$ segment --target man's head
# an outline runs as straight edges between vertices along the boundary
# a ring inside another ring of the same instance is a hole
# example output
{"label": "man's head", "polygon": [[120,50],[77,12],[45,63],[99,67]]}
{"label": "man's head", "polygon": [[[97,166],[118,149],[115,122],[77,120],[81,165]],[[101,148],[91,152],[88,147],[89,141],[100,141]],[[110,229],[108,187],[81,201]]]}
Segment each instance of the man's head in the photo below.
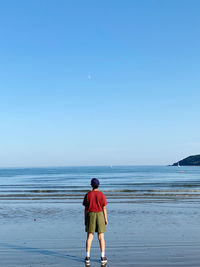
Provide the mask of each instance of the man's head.
{"label": "man's head", "polygon": [[91,181],[91,185],[93,189],[95,189],[99,187],[100,183],[98,179],[96,178],[92,178]]}

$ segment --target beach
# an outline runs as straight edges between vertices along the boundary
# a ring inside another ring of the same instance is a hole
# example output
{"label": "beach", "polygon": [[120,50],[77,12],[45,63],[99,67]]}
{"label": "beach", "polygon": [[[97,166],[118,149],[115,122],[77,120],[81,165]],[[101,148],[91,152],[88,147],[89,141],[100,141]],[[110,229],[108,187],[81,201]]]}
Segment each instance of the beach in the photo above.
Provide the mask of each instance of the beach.
{"label": "beach", "polygon": [[[141,168],[123,169],[119,177],[120,170],[104,169],[54,170],[55,173],[43,170],[46,174],[42,174],[40,169],[36,175],[35,170],[24,171],[20,170],[11,174],[1,170],[0,217],[0,250],[1,266],[80,266],[84,266],[85,248],[85,238],[83,212],[82,199],[88,186],[84,182],[89,181],[90,175],[98,175],[102,180],[102,188],[108,199],[108,224],[105,236],[106,242],[106,254],[109,261],[106,266],[199,266],[200,258],[200,238],[199,225],[200,221],[199,210],[199,197],[198,193],[199,187],[198,176],[200,169],[185,168],[183,176],[180,176],[179,170],[170,167],[166,177],[173,176],[174,181],[169,187],[169,180],[162,176],[159,181],[156,177],[156,172],[159,178],[166,170],[156,168],[152,170]],[[91,253],[91,266],[101,266],[99,248],[96,236],[94,237]],[[144,176],[149,182],[148,186]],[[139,182],[135,177],[140,177]],[[79,188],[75,187],[78,183]]]}

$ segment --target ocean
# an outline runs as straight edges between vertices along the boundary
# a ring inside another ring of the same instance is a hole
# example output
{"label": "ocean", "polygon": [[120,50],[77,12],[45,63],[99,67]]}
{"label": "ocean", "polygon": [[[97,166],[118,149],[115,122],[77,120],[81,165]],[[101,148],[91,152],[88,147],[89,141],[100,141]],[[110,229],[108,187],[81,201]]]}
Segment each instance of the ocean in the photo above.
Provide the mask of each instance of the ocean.
{"label": "ocean", "polygon": [[62,202],[80,202],[84,195],[90,188],[90,182],[91,178],[96,177],[100,180],[101,185],[100,188],[106,195],[110,202],[118,201],[122,202],[133,201],[150,201],[173,200],[173,199],[185,201],[190,200],[198,200],[200,196],[200,167],[184,167],[160,166],[104,166],[100,167],[84,167],[30,168],[10,168],[0,169],[0,201],[35,201],[39,202],[43,201]]}
{"label": "ocean", "polygon": [[[200,219],[199,213],[200,191],[200,167],[145,166],[105,166],[101,167],[19,168],[0,168],[0,250],[1,266],[12,267],[39,267],[44,266],[59,267],[68,266],[75,267],[84,266],[85,244],[84,208],[82,202],[85,194],[90,188],[90,181],[94,176],[100,179],[100,188],[105,194],[107,198],[108,224],[105,235],[106,241],[106,254],[109,261],[107,266],[112,267],[122,266],[145,267],[169,267],[184,266],[199,267],[200,233],[199,229]],[[100,254],[98,241],[95,235],[91,252],[91,267],[100,266]]]}

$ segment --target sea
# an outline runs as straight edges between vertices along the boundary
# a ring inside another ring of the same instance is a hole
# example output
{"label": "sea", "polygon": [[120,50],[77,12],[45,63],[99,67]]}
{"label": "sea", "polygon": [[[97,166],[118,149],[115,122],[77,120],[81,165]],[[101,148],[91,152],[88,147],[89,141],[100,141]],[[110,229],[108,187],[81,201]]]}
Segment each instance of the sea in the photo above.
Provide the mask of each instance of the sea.
{"label": "sea", "polygon": [[[200,221],[199,207],[200,197],[200,167],[150,166],[94,166],[90,167],[63,167],[29,168],[0,168],[0,250],[1,266],[15,267],[32,266],[36,267],[47,266],[57,267],[70,266],[75,267],[84,266],[85,248],[85,240],[84,209],[82,202],[85,194],[91,189],[90,184],[91,178],[95,177],[100,180],[100,190],[104,192],[108,201],[107,209],[108,215],[108,223],[105,234],[106,244],[106,254],[109,260],[108,266],[113,267],[122,266],[139,267],[171,267],[184,266],[199,267],[200,257],[200,233],[199,229]],[[100,266],[100,254],[98,240],[95,234],[91,252],[91,267]]]}
{"label": "sea", "polygon": [[34,168],[0,168],[0,201],[5,203],[12,202],[36,202],[81,202],[86,192],[90,191],[90,181],[94,176],[100,180],[100,190],[104,192],[109,202],[123,202],[152,201],[196,201],[200,200],[200,167],[189,167],[183,166],[179,167],[173,166],[94,166],[90,167],[56,167]]}

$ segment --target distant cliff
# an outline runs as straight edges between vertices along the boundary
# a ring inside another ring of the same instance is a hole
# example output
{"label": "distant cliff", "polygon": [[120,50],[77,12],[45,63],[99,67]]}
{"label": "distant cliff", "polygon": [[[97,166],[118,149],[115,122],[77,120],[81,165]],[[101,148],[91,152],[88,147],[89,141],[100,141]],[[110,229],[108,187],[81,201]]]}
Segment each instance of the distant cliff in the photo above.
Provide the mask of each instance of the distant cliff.
{"label": "distant cliff", "polygon": [[200,166],[200,155],[192,155],[194,156],[190,156],[181,160],[180,161],[173,164],[172,166],[179,166],[177,165],[184,166]]}

